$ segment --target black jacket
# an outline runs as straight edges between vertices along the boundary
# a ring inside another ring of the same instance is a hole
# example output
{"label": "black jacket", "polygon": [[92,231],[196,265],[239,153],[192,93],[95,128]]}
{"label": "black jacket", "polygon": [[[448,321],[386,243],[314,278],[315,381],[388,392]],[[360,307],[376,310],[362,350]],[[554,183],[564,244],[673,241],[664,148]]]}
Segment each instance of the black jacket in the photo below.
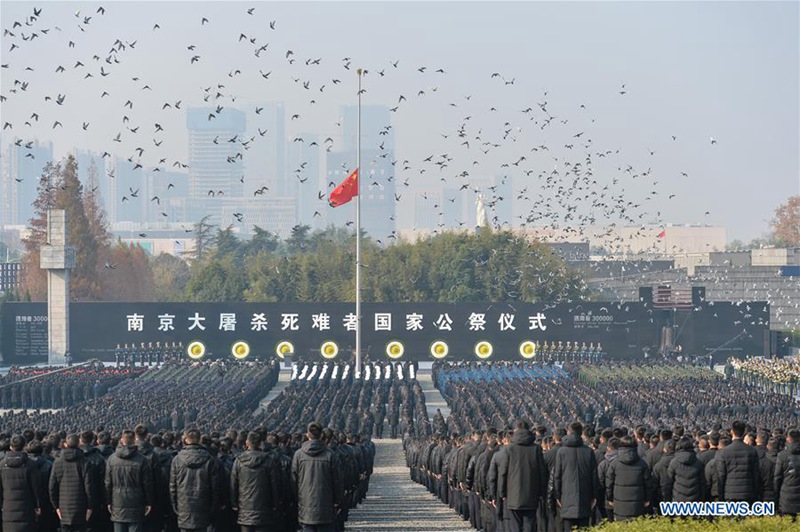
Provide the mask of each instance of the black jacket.
{"label": "black jacket", "polygon": [[232,507],[238,509],[237,524],[258,527],[268,527],[275,524],[280,491],[279,476],[273,460],[269,454],[261,451],[248,450],[237,457],[233,465],[230,480],[230,495]]}
{"label": "black jacket", "polygon": [[662,479],[662,495],[664,501],[691,502],[706,500],[708,491],[706,486],[704,465],[693,451],[689,450],[677,451],[667,468],[666,479]]}
{"label": "black jacket", "polygon": [[731,444],[726,446],[716,454],[714,459],[719,487],[719,500],[752,502],[759,499],[761,486],[759,462],[756,450],[739,439],[735,439]]}
{"label": "black jacket", "polygon": [[548,474],[541,447],[534,443],[534,436],[530,431],[523,429],[515,431],[510,444],[505,452],[505,459],[502,463],[503,467],[498,470],[498,497],[506,499],[506,508],[513,510],[536,510],[539,506],[540,499],[546,495]]}
{"label": "black jacket", "polygon": [[67,525],[81,526],[86,523],[86,510],[95,507],[94,503],[97,498],[97,487],[93,480],[90,465],[81,449],[66,448],[62,450],[52,467],[49,483],[49,489],[50,499],[54,508],[61,510],[61,523]]}
{"label": "black jacket", "polygon": [[669,481],[668,476],[668,468],[674,457],[674,452],[663,454],[661,458],[656,464],[652,471],[657,490],[657,500],[668,500],[664,494],[669,489],[668,485]]}
{"label": "black jacket", "polygon": [[606,500],[614,503],[613,508],[615,517],[627,518],[645,515],[645,502],[651,501],[653,497],[653,482],[650,470],[647,465],[639,456],[635,448],[631,447],[624,447],[619,449],[617,457],[609,466],[606,477]]}
{"label": "black jacket", "polygon": [[760,458],[759,465],[762,485],[761,496],[761,500],[769,502],[775,502],[777,498],[774,488],[774,473],[777,460],[777,453],[774,451],[768,451]]}
{"label": "black jacket", "polygon": [[781,513],[797,514],[800,513],[800,444],[796,443],[792,443],[787,448],[779,454],[776,462],[774,476],[775,493],[778,500],[778,508]]}
{"label": "black jacket", "polygon": [[92,500],[91,507],[95,510],[103,506],[103,501],[101,496],[103,483],[105,477],[106,459],[97,448],[89,445],[84,445],[80,447],[83,452],[84,457],[90,469],[90,480],[92,488]]}
{"label": "black jacket", "polygon": [[105,481],[105,491],[106,503],[111,506],[111,520],[115,522],[133,523],[145,521],[145,506],[154,506],[154,490],[152,474],[152,469],[143,457],[134,446],[120,446],[108,459],[106,466]]}
{"label": "black jacket", "polygon": [[317,525],[333,523],[336,517],[334,506],[341,506],[343,498],[343,486],[338,461],[334,453],[318,440],[310,440],[305,442],[293,456],[291,472],[293,490],[296,495],[298,503],[298,520],[300,524]]}
{"label": "black jacket", "polygon": [[592,502],[597,500],[597,493],[599,489],[596,456],[589,448],[585,446],[580,438],[572,436],[564,438],[563,443],[556,456],[554,471],[554,497],[561,502],[561,517],[569,519],[581,519],[589,517],[592,511]]}
{"label": "black jacket", "polygon": [[[39,507],[39,499],[43,494],[38,492],[34,477],[35,463],[20,451],[8,451],[0,462],[0,503],[2,507],[2,519],[3,523],[27,524],[34,523],[36,519],[35,509]],[[9,528],[6,524],[5,528]]]}
{"label": "black jacket", "polygon": [[220,508],[223,498],[224,476],[218,461],[203,447],[199,445],[187,445],[175,456],[172,462],[170,476],[170,497],[173,509],[177,515],[179,528],[192,529],[205,528],[211,523],[212,517]]}

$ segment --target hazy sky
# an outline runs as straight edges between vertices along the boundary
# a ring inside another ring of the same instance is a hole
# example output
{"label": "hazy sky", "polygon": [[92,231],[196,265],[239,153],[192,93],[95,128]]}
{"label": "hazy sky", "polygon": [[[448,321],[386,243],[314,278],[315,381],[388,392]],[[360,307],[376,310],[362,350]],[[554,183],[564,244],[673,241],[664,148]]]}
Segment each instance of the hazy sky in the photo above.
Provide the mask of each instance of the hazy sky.
{"label": "hazy sky", "polygon": [[[224,95],[213,104],[243,108],[269,101],[286,102],[286,136],[313,131],[341,146],[340,106],[356,103],[356,67],[365,67],[363,103],[395,106],[405,96],[391,120],[396,133],[396,159],[410,161],[396,176],[419,190],[511,173],[516,191],[527,187],[529,200],[515,200],[515,215],[558,200],[536,175],[591,159],[593,188],[607,186],[638,204],[641,223],[695,223],[727,226],[729,238],[751,239],[764,232],[776,206],[800,190],[800,114],[798,110],[800,51],[798,2],[103,2],[16,2],[0,1],[0,26],[9,32],[0,41],[2,113],[4,146],[18,138],[53,140],[57,156],[77,147],[128,156],[142,146],[142,164],[167,166],[188,160],[184,109],[203,104],[206,87]],[[600,208],[587,208],[599,222],[617,219]],[[409,209],[400,208],[399,225],[411,225]],[[35,22],[28,19],[34,8],[43,10]],[[161,107],[181,100],[181,110]],[[433,163],[445,159],[445,169]]]}

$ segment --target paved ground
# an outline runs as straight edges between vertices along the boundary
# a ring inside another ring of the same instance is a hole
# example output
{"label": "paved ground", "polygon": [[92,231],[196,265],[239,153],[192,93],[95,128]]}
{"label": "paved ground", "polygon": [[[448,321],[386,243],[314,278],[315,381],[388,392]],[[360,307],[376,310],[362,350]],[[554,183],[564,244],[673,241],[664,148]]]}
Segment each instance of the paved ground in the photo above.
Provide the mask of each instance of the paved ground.
{"label": "paved ground", "polygon": [[267,407],[271,401],[278,397],[281,392],[285,388],[290,384],[291,380],[292,371],[291,367],[287,368],[281,365],[278,381],[268,393],[266,397],[261,400],[258,408],[254,412],[254,416],[260,413],[263,409]]}
{"label": "paved ground", "polygon": [[432,380],[430,368],[420,367],[417,375],[417,379],[425,395],[426,405],[428,413],[431,418],[435,413],[438,407],[446,420],[450,414],[450,410],[444,399],[436,388]]}
{"label": "paved ground", "polygon": [[458,517],[453,510],[439,501],[422,486],[411,481],[405,462],[401,439],[391,440],[376,440],[376,460],[367,498],[360,507],[351,511],[349,520],[346,526],[346,530],[361,530],[373,532],[422,532],[445,531],[473,532],[469,524]]}

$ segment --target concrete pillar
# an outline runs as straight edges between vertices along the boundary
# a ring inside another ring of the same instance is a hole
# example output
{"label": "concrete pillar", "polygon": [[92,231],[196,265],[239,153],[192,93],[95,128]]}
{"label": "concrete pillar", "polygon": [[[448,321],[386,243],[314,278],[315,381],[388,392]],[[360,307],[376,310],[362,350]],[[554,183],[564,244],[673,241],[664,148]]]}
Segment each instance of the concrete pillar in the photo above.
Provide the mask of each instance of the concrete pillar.
{"label": "concrete pillar", "polygon": [[69,348],[69,270],[74,267],[75,257],[75,249],[67,244],[67,227],[66,212],[62,210],[49,210],[47,216],[47,233],[46,242],[40,250],[40,268],[48,270],[48,363],[52,365],[62,365],[66,363],[65,356]]}

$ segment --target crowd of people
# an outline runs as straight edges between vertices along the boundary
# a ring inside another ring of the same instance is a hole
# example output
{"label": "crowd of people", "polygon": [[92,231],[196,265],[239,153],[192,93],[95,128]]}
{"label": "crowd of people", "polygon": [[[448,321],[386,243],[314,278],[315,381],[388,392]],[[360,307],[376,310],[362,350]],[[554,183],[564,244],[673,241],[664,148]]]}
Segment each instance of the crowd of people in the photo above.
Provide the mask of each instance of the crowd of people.
{"label": "crowd of people", "polygon": [[160,341],[154,342],[141,342],[138,344],[117,344],[114,350],[115,360],[116,367],[129,367],[159,365],[166,362],[178,361],[185,358],[184,347],[182,342],[161,343]]}
{"label": "crowd of people", "polygon": [[[333,430],[379,438],[386,436],[396,438],[408,432],[416,437],[424,437],[432,433],[423,391],[415,376],[416,369],[413,364],[388,363],[378,362],[363,364],[361,379],[355,378],[354,367],[349,363],[334,363],[300,362],[294,366],[291,384],[270,402],[269,409],[256,414],[256,423],[271,429],[294,431],[313,421]],[[384,434],[384,427],[388,427],[388,433]]]}
{"label": "crowd of people", "polygon": [[405,441],[406,456],[412,479],[424,485],[478,530],[495,531],[538,530],[560,531],[610,520],[621,520],[659,512],[659,501],[773,501],[779,513],[796,514],[800,511],[800,439],[797,404],[780,395],[767,393],[745,382],[724,380],[712,372],[669,364],[609,364],[565,370],[524,362],[481,363],[435,364],[434,379],[452,411],[446,420],[438,413],[432,420],[434,435]]}
{"label": "crowd of people", "polygon": [[[371,417],[382,412],[391,431],[428,426],[423,397],[412,365],[367,364],[362,379],[354,379],[352,365],[300,363],[294,370],[292,383],[281,393],[275,409],[253,411],[278,379],[278,363],[212,361],[171,363],[145,371],[139,378],[120,385],[104,397],[54,413],[31,411],[5,414],[0,435],[0,499],[3,531],[113,531],[152,532],[187,530],[296,531],[300,525],[323,532],[343,529],[350,510],[365,499],[375,457],[371,434],[381,435],[384,419],[377,423]],[[318,414],[325,425],[313,421]]]}
{"label": "crowd of people", "polygon": [[99,364],[71,368],[35,367],[11,367],[8,373],[0,379],[0,409],[58,409],[80,404],[85,401],[97,399],[105,394],[115,386],[126,380],[139,376],[144,370],[140,368],[107,368]]}
{"label": "crowd of people", "polygon": [[49,432],[61,430],[77,432],[102,425],[108,433],[114,434],[141,423],[152,433],[163,429],[175,431],[191,426],[205,432],[225,430],[233,426],[252,426],[249,421],[245,425],[238,424],[242,419],[247,420],[255,407],[277,381],[279,372],[278,363],[253,361],[241,362],[218,360],[173,362],[149,369],[135,379],[128,379],[117,386],[112,393],[52,412],[37,410],[9,411],[0,416],[0,425],[6,432],[18,433],[27,428],[41,429]]}
{"label": "crowd of people", "polygon": [[729,373],[739,379],[749,383],[758,385],[772,392],[789,395],[793,397],[800,393],[800,359],[794,358],[767,359],[762,357],[750,357],[746,359],[729,358],[726,366],[730,369]]}
{"label": "crowd of people", "polygon": [[595,363],[602,362],[605,358],[605,354],[600,343],[596,346],[591,342],[588,347],[584,341],[579,347],[578,342],[573,342],[567,341],[566,345],[561,341],[552,341],[549,343],[546,341],[541,344],[536,343],[532,359],[544,363]]}

